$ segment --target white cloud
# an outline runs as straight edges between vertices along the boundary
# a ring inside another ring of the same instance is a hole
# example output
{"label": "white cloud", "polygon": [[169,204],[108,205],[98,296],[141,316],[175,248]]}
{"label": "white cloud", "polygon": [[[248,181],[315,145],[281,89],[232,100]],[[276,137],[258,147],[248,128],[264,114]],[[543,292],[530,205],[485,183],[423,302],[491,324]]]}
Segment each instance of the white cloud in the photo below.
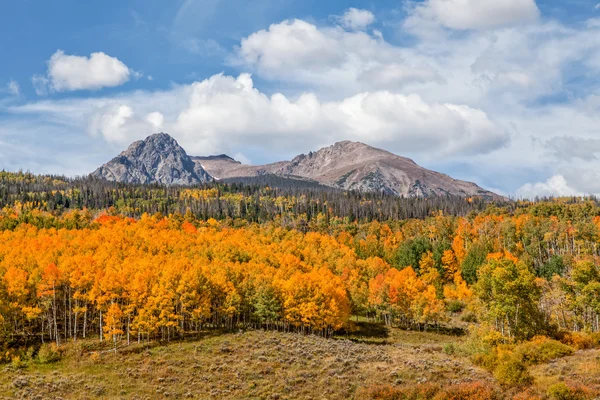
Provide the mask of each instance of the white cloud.
{"label": "white cloud", "polygon": [[534,0],[427,0],[421,3],[412,4],[411,16],[404,22],[404,27],[411,31],[418,31],[425,27],[436,25],[455,30],[483,30],[534,22],[539,18],[540,12]]}
{"label": "white cloud", "polygon": [[595,9],[596,10],[600,10],[600,3],[599,3],[594,7]]}
{"label": "white cloud", "polygon": [[146,121],[147,121],[153,126],[155,130],[161,129],[163,127],[164,121],[164,117],[162,113],[158,112],[152,112],[146,116]]}
{"label": "white cloud", "polygon": [[315,94],[305,93],[294,101],[279,93],[269,97],[255,88],[249,75],[243,74],[236,78],[220,75],[192,84],[189,106],[180,112],[172,132],[180,133],[201,147],[220,147],[224,141],[250,141],[259,140],[263,143],[281,143],[286,146],[295,142],[312,143],[316,146],[325,139],[331,142],[344,139],[364,141],[374,145],[385,145],[388,149],[414,153],[424,152],[450,155],[480,153],[486,153],[504,145],[509,140],[508,135],[481,111],[463,105],[443,104],[428,104],[416,95],[407,96],[384,91],[360,93],[339,101],[321,102]]}
{"label": "white cloud", "polygon": [[256,32],[241,40],[240,46],[237,50],[235,63],[251,68],[264,78],[305,84],[322,92],[334,90],[340,95],[348,95],[359,91],[385,89],[395,90],[413,82],[425,83],[431,80],[440,81],[440,74],[433,66],[437,60],[415,56],[414,52],[391,45],[384,40],[380,32],[367,33],[360,31],[347,31],[339,27],[328,27],[320,28],[310,23],[300,20],[290,20],[271,25],[269,29]]}
{"label": "white cloud", "polygon": [[[263,152],[303,152],[341,140],[357,140],[404,154],[421,154],[450,157],[487,153],[506,145],[510,138],[503,128],[494,123],[483,111],[462,105],[425,102],[419,95],[403,95],[386,91],[364,92],[336,101],[322,101],[315,93],[306,93],[293,100],[279,93],[269,96],[256,89],[249,74],[242,74],[236,78],[219,74],[188,86],[176,87],[169,92],[142,93],[83,102],[79,101],[43,102],[15,108],[14,112],[43,114],[78,119],[69,123],[75,126],[85,123],[91,135],[122,146],[160,129],[173,134],[191,154],[207,154],[229,152],[245,152],[249,144],[259,143]],[[167,98],[179,98],[177,107]]]}
{"label": "white cloud", "polygon": [[532,200],[537,197],[570,196],[580,196],[584,194],[578,191],[569,185],[566,180],[562,175],[556,175],[543,182],[526,184],[517,190],[516,194],[518,198],[530,199]]}
{"label": "white cloud", "polygon": [[6,88],[7,92],[12,95],[17,96],[20,94],[20,85],[14,80],[10,80],[7,85]]}
{"label": "white cloud", "polygon": [[83,56],[67,55],[61,50],[57,50],[48,61],[48,68],[46,77],[37,75],[31,79],[38,94],[45,94],[49,91],[57,91],[96,90],[106,87],[113,87],[121,85],[128,81],[132,77],[139,78],[141,73],[131,70],[121,61],[102,52],[93,53],[88,57]]}
{"label": "white cloud", "polygon": [[314,25],[301,20],[293,20],[271,25],[268,30],[262,30],[242,39],[239,54],[246,63],[257,65],[262,71],[276,73],[289,68],[295,70],[306,68],[313,70],[327,70],[330,66],[342,63],[345,57],[344,49],[340,48],[338,40],[330,35],[322,32]]}
{"label": "white cloud", "polygon": [[341,25],[347,29],[356,30],[363,30],[376,21],[374,14],[370,11],[361,9],[353,8],[349,8],[343,15],[336,18],[336,19]]}
{"label": "white cloud", "polygon": [[109,142],[122,142],[124,137],[128,135],[127,131],[128,129],[127,124],[133,116],[133,111],[131,107],[127,105],[115,105],[117,106],[110,107],[95,116],[90,122],[89,131],[92,136],[102,135],[105,140]]}
{"label": "white cloud", "polygon": [[590,76],[600,71],[600,24],[570,28],[555,22],[541,22],[533,25],[499,29],[489,33],[468,32],[458,35],[443,35],[432,40],[425,38],[410,47],[394,46],[375,33],[347,31],[339,27],[320,27],[301,20],[292,20],[276,24],[242,39],[236,54],[237,65],[249,68],[262,78],[283,83],[301,84],[322,95],[347,96],[360,92],[384,89],[406,93],[418,93],[429,101],[464,103],[477,106],[493,100],[497,108],[507,108],[498,101],[507,100],[514,104],[521,101],[530,101],[562,91],[566,82],[571,81],[569,74],[574,65],[582,65]]}

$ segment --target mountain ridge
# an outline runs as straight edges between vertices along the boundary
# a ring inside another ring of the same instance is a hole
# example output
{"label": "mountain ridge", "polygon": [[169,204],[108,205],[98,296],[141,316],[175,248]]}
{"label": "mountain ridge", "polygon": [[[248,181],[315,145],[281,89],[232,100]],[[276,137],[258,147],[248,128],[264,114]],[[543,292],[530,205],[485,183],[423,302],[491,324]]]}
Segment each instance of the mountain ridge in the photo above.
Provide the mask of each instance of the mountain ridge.
{"label": "mountain ridge", "polygon": [[407,197],[424,197],[445,195],[472,196],[480,196],[492,199],[504,198],[480,187],[475,183],[455,179],[445,174],[425,169],[411,159],[396,155],[386,150],[376,148],[360,142],[342,141],[316,151],[298,155],[290,161],[281,161],[270,164],[254,166],[245,165],[238,162],[233,163],[231,157],[212,160],[204,158],[201,165],[217,179],[226,179],[257,176],[269,174],[313,180],[322,184],[344,190],[354,190],[370,192],[384,192],[389,194]]}
{"label": "mountain ridge", "polygon": [[366,192],[382,192],[387,194],[405,197],[425,197],[451,195],[466,197],[477,196],[496,200],[505,198],[480,187],[474,183],[455,179],[445,174],[423,168],[411,159],[400,156],[383,149],[376,148],[360,142],[342,141],[306,154],[301,154],[288,161],[281,161],[264,165],[246,165],[225,154],[205,156],[189,156],[176,140],[166,133],[158,133],[131,144],[127,149],[91,174],[112,181],[132,183],[152,183],[190,185],[207,182],[214,179],[229,181],[242,180],[271,175],[293,180],[300,180],[343,190],[352,190]]}

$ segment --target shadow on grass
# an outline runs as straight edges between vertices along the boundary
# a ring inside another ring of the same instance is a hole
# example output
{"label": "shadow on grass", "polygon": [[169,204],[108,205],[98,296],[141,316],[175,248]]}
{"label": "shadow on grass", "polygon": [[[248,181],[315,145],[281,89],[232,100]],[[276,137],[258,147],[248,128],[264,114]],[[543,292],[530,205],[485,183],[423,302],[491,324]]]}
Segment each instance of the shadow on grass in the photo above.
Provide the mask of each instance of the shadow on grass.
{"label": "shadow on grass", "polygon": [[[137,341],[132,341],[129,345],[121,343],[117,348],[117,352],[122,355],[139,354],[152,349],[176,344],[197,342],[214,337],[221,336],[231,332],[223,330],[211,330],[207,331],[204,331],[186,334],[186,335],[173,338],[169,341],[157,339],[153,339],[149,341],[144,340],[138,343]],[[86,341],[81,344],[82,353],[92,353],[96,352],[103,353],[109,353],[114,351],[114,347],[110,341],[105,341],[101,342],[95,341]]]}
{"label": "shadow on grass", "polygon": [[349,340],[356,343],[361,343],[375,345],[385,345],[389,343],[385,340],[389,338],[389,329],[384,324],[371,322],[360,321],[352,323],[352,327],[350,329],[346,329],[336,332],[333,339],[344,340]]}
{"label": "shadow on grass", "polygon": [[466,335],[466,330],[462,328],[454,327],[445,327],[443,326],[438,328],[430,329],[429,332],[433,332],[438,333],[443,335],[460,337]]}
{"label": "shadow on grass", "polygon": [[[356,343],[361,343],[373,345],[385,345],[391,343],[388,339],[390,338],[390,328],[382,323],[361,321],[359,322],[353,322],[350,329],[344,329],[339,331],[334,335],[334,339],[343,340],[349,340]],[[407,329],[398,327],[393,328],[406,332],[418,332],[424,334],[435,334],[448,336],[459,337],[466,335],[466,330],[462,328],[443,326],[429,326],[426,328],[416,326],[411,329]]]}

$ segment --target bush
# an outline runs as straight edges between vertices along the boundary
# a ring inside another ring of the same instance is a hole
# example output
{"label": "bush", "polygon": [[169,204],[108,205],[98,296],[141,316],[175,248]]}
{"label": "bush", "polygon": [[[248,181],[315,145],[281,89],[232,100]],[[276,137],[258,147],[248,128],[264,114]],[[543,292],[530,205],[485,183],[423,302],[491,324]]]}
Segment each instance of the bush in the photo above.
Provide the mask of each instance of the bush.
{"label": "bush", "polygon": [[484,384],[479,382],[457,385],[450,386],[443,390],[433,398],[437,400],[491,400],[500,398],[496,392],[488,384]]}
{"label": "bush", "polygon": [[578,332],[569,332],[567,333],[563,333],[560,338],[561,342],[580,350],[594,348],[600,346],[600,333],[592,333],[590,334]]}
{"label": "bush", "polygon": [[472,362],[476,365],[480,366],[488,371],[493,372],[498,364],[498,358],[496,352],[491,351],[486,353],[478,353],[472,356]]}
{"label": "bush", "polygon": [[443,352],[446,354],[451,355],[456,354],[457,350],[456,346],[452,343],[448,343],[443,346]]}
{"label": "bush", "polygon": [[459,313],[463,311],[466,305],[462,302],[457,300],[452,300],[447,303],[447,311],[451,312],[452,313]]}
{"label": "bush", "polygon": [[419,400],[423,399],[444,400],[493,400],[501,398],[497,391],[488,384],[477,382],[472,383],[446,386],[435,384],[422,384],[396,388],[388,386],[379,387],[375,387],[368,389],[364,396],[359,396],[363,398],[381,400]]}
{"label": "bush", "polygon": [[24,368],[27,366],[27,363],[22,359],[20,355],[18,355],[13,357],[12,358],[11,363],[11,367],[15,369],[19,369]]}
{"label": "bush", "polygon": [[517,345],[507,344],[499,344],[497,335],[492,331],[480,329],[475,338],[481,344],[473,354],[472,359],[473,363],[480,366],[493,373],[495,377],[502,385],[526,385],[532,383],[533,379],[526,366],[539,364],[572,354],[575,349],[560,342],[546,337],[535,337],[532,341],[521,343]]}
{"label": "bush", "polygon": [[573,354],[575,349],[560,342],[546,337],[534,337],[531,341],[520,344],[514,349],[515,356],[523,362],[529,365],[533,365],[545,363],[555,359],[567,356]]}
{"label": "bush", "polygon": [[53,344],[43,344],[38,351],[37,360],[40,364],[46,364],[56,362],[60,360],[62,356],[62,352],[60,348],[56,344],[52,343]]}
{"label": "bush", "polygon": [[593,393],[591,389],[583,387],[575,386],[570,386],[563,382],[561,382],[552,386],[548,389],[547,393],[550,398],[554,400],[584,400],[593,399],[599,393]]}
{"label": "bush", "polygon": [[526,365],[522,361],[515,357],[508,357],[499,361],[498,364],[493,373],[495,378],[502,384],[507,385],[528,385],[533,383],[533,378],[527,369]]}
{"label": "bush", "polygon": [[467,312],[461,316],[461,320],[464,322],[477,323],[478,321],[478,319],[475,313],[469,312]]}

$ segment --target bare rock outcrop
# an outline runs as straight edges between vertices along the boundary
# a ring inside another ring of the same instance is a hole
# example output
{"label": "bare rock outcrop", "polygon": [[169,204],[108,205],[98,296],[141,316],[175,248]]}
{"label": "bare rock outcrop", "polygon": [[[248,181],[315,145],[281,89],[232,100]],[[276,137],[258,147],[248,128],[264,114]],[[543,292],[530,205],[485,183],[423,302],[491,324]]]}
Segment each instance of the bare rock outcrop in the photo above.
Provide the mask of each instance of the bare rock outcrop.
{"label": "bare rock outcrop", "polygon": [[192,160],[174,138],[163,132],[149,136],[144,140],[134,142],[128,149],[92,173],[92,175],[111,181],[144,184],[157,183],[171,185],[191,185],[206,182],[212,180],[212,176],[204,170],[201,165]]}

